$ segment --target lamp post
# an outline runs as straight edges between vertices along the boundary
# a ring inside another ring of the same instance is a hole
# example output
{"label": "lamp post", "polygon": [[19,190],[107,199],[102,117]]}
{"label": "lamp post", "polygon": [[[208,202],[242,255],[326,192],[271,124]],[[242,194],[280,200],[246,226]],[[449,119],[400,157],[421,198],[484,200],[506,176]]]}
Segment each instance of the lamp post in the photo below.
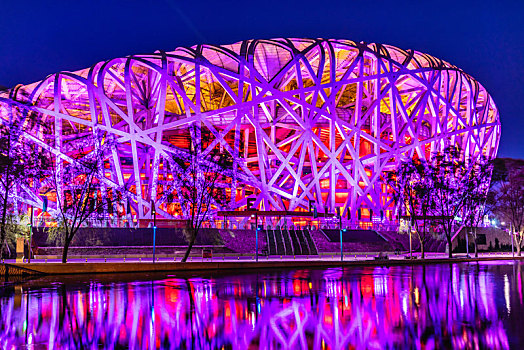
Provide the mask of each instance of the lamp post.
{"label": "lamp post", "polygon": [[32,238],[33,220],[33,213],[34,209],[32,205],[31,207],[31,212],[29,226],[30,231],[29,234],[29,238],[28,257],[28,263],[32,262],[31,261],[31,254]]}
{"label": "lamp post", "polygon": [[338,217],[339,219],[339,223],[340,241],[340,246],[341,262],[343,262],[343,245],[342,228],[341,217],[339,213]]}
{"label": "lamp post", "polygon": [[510,237],[512,245],[512,256],[514,259],[514,241],[513,243],[514,238],[512,226],[512,222],[510,222]]}
{"label": "lamp post", "polygon": [[409,220],[409,258],[410,260],[413,259],[413,250],[411,248],[411,232],[412,228],[411,217]]}
{"label": "lamp post", "polygon": [[258,224],[258,215],[259,214],[255,213],[255,223],[256,241],[256,262],[258,262],[258,233],[259,229]]}
{"label": "lamp post", "polygon": [[151,201],[151,205],[153,218],[153,263],[155,263],[155,259],[156,241],[156,212],[155,205],[153,201]]}

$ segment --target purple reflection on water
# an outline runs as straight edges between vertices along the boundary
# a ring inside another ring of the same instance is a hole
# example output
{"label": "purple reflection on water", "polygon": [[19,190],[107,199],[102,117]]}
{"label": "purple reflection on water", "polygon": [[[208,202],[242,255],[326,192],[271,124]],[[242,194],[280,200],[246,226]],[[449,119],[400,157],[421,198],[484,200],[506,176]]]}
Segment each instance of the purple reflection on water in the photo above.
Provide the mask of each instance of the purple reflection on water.
{"label": "purple reflection on water", "polygon": [[287,348],[339,349],[351,347],[376,349],[395,348],[509,348],[509,344],[521,347],[523,340],[519,318],[523,311],[521,264],[464,264],[382,268],[378,267],[346,269],[306,270],[293,270],[234,276],[201,277],[171,276],[96,276],[83,282],[63,280],[40,280],[3,285],[0,300],[0,348],[5,349],[24,347],[38,349],[62,349],[66,348],[109,349],[121,347],[137,349],[168,348],[220,349],[225,348]]}

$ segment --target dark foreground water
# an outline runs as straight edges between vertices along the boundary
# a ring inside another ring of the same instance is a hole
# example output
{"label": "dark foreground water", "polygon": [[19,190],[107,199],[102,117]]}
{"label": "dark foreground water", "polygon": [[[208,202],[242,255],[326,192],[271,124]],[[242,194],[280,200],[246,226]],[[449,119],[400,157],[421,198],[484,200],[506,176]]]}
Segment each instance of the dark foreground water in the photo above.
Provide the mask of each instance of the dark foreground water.
{"label": "dark foreground water", "polygon": [[77,278],[45,279],[5,284],[0,287],[0,349],[116,349],[121,348],[144,349],[162,348],[171,349],[205,349],[306,348],[319,349],[366,348],[373,349],[406,348],[428,349],[467,348],[493,349],[524,348],[524,321],[522,263],[471,263],[465,264],[383,268],[378,267],[314,270],[299,269],[232,275],[120,275]]}

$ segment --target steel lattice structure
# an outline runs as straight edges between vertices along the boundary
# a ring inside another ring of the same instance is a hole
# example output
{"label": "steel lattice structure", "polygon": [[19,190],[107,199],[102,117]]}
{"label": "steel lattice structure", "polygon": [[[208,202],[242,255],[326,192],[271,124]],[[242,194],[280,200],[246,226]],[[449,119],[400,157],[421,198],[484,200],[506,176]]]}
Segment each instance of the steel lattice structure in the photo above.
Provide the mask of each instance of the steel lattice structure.
{"label": "steel lattice structure", "polygon": [[[188,149],[188,125],[199,124],[208,150],[219,147],[228,151],[234,158],[234,188],[229,210],[243,208],[248,197],[256,197],[255,206],[264,210],[306,210],[312,200],[322,212],[341,208],[383,210],[390,216],[391,200],[381,180],[384,172],[395,169],[403,158],[416,156],[424,158],[450,144],[460,146],[468,157],[475,158],[482,154],[492,158],[496,155],[500,133],[499,115],[493,99],[480,84],[457,67],[427,54],[386,45],[361,43],[345,40],[303,39],[275,39],[271,40],[249,40],[223,46],[203,45],[146,55],[135,55],[97,63],[90,68],[74,72],[60,72],[34,84],[16,87],[7,94],[0,94],[0,114],[4,120],[14,113],[24,113],[24,108],[39,113],[52,130],[47,135],[39,128],[26,128],[25,137],[32,142],[36,142],[64,159],[69,159],[73,147],[71,141],[96,129],[116,135],[120,144],[109,159],[105,182],[109,186],[121,185],[128,179],[134,184],[135,200],[133,207],[140,218],[150,217],[150,199],[158,200],[158,212],[168,219],[174,214],[164,197],[158,198],[159,187],[168,176],[165,165],[174,149]],[[38,206],[40,199],[35,195],[19,193],[18,198]]]}

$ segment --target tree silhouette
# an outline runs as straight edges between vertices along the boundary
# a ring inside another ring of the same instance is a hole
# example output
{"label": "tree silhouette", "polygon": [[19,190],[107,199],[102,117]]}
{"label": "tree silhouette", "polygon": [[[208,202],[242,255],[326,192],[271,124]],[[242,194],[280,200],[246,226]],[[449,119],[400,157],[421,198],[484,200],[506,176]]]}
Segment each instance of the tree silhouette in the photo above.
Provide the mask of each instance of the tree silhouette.
{"label": "tree silhouette", "polygon": [[[49,163],[48,159],[37,145],[28,143],[22,141],[23,127],[24,121],[15,120],[7,121],[2,119],[0,127],[0,237],[1,253],[3,258],[7,243],[6,239],[7,232],[6,227],[10,221],[8,217],[14,215],[16,199],[26,190],[39,187],[39,181],[42,176],[44,170]],[[26,119],[31,117],[33,114],[28,114]]]}
{"label": "tree silhouette", "polygon": [[128,194],[126,186],[122,187],[110,186],[104,182],[105,161],[106,155],[110,153],[116,142],[113,137],[102,132],[92,134],[93,135],[77,139],[79,157],[70,162],[55,156],[53,165],[49,170],[47,181],[48,186],[47,191],[53,193],[56,197],[56,206],[57,220],[62,229],[63,250],[62,259],[63,264],[67,261],[68,250],[74,237],[81,226],[85,224],[88,218],[99,215],[104,215],[113,208],[113,204],[124,199]]}
{"label": "tree silhouette", "polygon": [[497,187],[495,200],[496,206],[494,209],[495,214],[502,218],[511,224],[511,231],[516,247],[518,256],[521,256],[521,249],[524,236],[524,168],[514,168],[509,171],[506,179]]}

